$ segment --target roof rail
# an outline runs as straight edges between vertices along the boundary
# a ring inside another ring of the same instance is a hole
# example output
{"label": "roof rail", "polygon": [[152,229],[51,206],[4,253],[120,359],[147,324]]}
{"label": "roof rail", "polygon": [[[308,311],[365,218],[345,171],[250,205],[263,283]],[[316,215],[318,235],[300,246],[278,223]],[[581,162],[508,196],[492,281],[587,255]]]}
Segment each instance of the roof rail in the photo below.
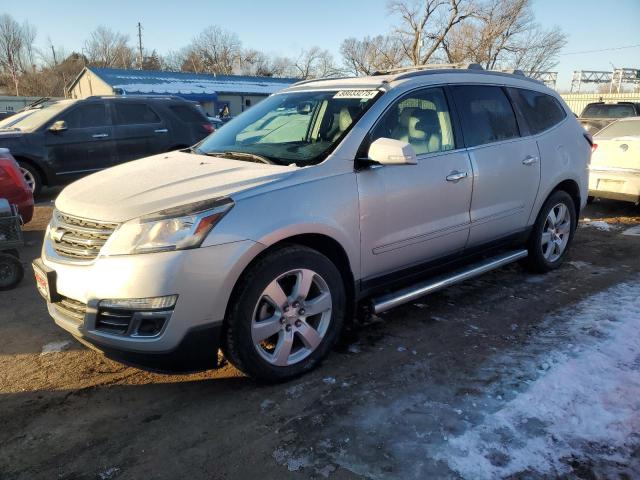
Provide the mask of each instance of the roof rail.
{"label": "roof rail", "polygon": [[426,64],[409,66],[377,71],[371,75],[375,76],[404,73],[406,72],[410,72],[426,70],[451,69],[485,70],[480,64],[476,63],[452,63],[448,64]]}
{"label": "roof rail", "polygon": [[296,86],[314,82],[326,80],[341,80],[354,78],[356,77],[350,76],[342,76],[340,77],[328,77],[312,78],[299,81],[292,84],[289,86]]}
{"label": "roof rail", "polygon": [[502,73],[513,74],[513,75],[526,76],[524,72],[525,71],[523,71],[519,69],[500,69],[502,70],[498,70]]}

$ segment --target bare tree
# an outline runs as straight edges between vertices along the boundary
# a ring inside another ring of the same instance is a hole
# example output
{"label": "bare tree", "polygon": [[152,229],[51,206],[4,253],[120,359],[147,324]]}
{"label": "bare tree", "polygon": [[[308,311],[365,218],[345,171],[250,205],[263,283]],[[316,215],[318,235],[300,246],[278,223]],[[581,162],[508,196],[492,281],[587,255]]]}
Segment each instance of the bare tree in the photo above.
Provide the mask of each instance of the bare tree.
{"label": "bare tree", "polygon": [[200,60],[197,63],[195,58],[191,58],[187,63],[191,63],[194,67],[194,71],[200,70],[211,73],[229,74],[233,74],[233,69],[241,55],[241,43],[237,35],[222,28],[214,25],[207,28],[196,37],[189,48],[189,52],[186,57],[194,55]]}
{"label": "bare tree", "polygon": [[89,61],[93,65],[103,67],[130,68],[133,64],[135,56],[131,48],[128,44],[129,40],[128,36],[112,30],[103,26],[100,26],[91,33],[89,39],[85,42],[85,46],[84,50]]}
{"label": "bare tree", "polygon": [[361,40],[354,38],[348,38],[343,41],[340,48],[344,63],[348,72],[357,75],[369,75],[377,71],[386,70],[399,67],[403,62],[403,47],[399,38],[395,36],[385,35],[379,35],[375,37],[366,37]]}
{"label": "bare tree", "polygon": [[306,50],[302,50],[299,56],[293,62],[293,66],[294,76],[302,79],[328,77],[335,76],[340,74],[340,70],[337,66],[333,57],[328,50],[324,50],[316,46]]}
{"label": "bare tree", "polygon": [[11,16],[7,14],[0,15],[0,66],[5,73],[10,76],[11,80],[14,85],[15,95],[19,95],[19,91],[20,75],[23,67],[22,62],[22,58],[24,43],[24,38],[22,28]]}
{"label": "bare tree", "polygon": [[454,28],[445,39],[442,45],[449,62],[476,62],[488,69],[517,68],[529,71],[539,71],[551,69],[557,62],[557,53],[566,43],[566,37],[557,27],[546,31],[536,22],[531,7],[531,0],[490,0],[479,7],[474,18]]}
{"label": "bare tree", "polygon": [[475,7],[470,0],[391,0],[387,6],[390,13],[399,17],[401,23],[396,29],[396,34],[401,38],[404,54],[412,65],[426,64],[441,47],[447,36],[453,28],[474,15]]}

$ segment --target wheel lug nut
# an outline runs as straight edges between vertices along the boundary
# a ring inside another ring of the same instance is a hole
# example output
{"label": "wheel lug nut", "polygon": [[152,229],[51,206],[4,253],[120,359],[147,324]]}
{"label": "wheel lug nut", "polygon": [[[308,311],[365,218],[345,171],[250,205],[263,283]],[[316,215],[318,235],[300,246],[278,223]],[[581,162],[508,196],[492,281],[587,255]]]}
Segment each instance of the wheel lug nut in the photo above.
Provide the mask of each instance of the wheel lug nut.
{"label": "wheel lug nut", "polygon": [[300,320],[298,320],[295,322],[295,326],[297,327],[300,327],[302,323]]}
{"label": "wheel lug nut", "polygon": [[304,309],[300,309],[299,312],[300,315],[304,315],[305,314],[305,310]]}
{"label": "wheel lug nut", "polygon": [[287,332],[290,332],[292,328],[291,325],[286,325],[285,329],[286,329]]}
{"label": "wheel lug nut", "polygon": [[297,301],[292,304],[292,305],[294,308],[298,308],[299,306],[299,301],[298,303]]}

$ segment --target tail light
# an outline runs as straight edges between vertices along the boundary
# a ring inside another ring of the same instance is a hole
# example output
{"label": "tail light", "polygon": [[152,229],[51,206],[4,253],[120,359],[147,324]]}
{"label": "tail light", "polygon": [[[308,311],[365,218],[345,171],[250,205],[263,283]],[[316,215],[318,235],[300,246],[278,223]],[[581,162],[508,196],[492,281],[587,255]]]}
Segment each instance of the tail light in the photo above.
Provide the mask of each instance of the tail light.
{"label": "tail light", "polygon": [[27,191],[30,191],[29,187],[17,163],[11,154],[7,152],[0,152],[0,170],[3,170],[12,180],[15,185],[20,186]]}
{"label": "tail light", "polygon": [[594,153],[598,147],[598,144],[594,143],[591,145],[591,149],[592,153]]}
{"label": "tail light", "polygon": [[212,124],[208,123],[204,123],[206,124],[202,124],[202,128],[208,133],[212,133],[215,132],[215,128]]}

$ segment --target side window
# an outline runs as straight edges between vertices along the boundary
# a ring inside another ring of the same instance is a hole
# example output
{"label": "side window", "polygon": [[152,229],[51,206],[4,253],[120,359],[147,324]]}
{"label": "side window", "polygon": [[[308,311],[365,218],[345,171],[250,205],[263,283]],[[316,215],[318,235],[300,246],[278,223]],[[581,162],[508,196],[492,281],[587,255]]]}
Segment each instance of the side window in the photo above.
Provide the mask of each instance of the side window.
{"label": "side window", "polygon": [[146,105],[142,104],[123,102],[119,102],[115,104],[117,123],[120,124],[135,124],[160,123],[161,121],[157,114]]}
{"label": "side window", "polygon": [[537,134],[561,122],[566,116],[565,111],[554,97],[543,93],[524,89],[514,88],[508,88],[509,92],[526,121],[532,134]]}
{"label": "side window", "polygon": [[109,125],[106,114],[105,104],[97,103],[79,105],[61,118],[66,122],[68,128],[85,128],[105,126]]}
{"label": "side window", "polygon": [[377,123],[370,135],[371,142],[379,138],[389,138],[404,141],[410,143],[418,155],[423,154],[451,150],[455,148],[453,133],[448,105],[443,90],[439,88],[430,88],[412,92],[396,101]]}
{"label": "side window", "polygon": [[460,115],[465,141],[469,147],[505,140],[512,138],[519,137],[519,133],[513,108],[502,88],[495,86],[473,86],[453,86],[455,101]]}
{"label": "side window", "polygon": [[178,118],[184,122],[189,123],[201,123],[207,120],[201,112],[195,107],[191,107],[184,105],[171,105],[169,108]]}

